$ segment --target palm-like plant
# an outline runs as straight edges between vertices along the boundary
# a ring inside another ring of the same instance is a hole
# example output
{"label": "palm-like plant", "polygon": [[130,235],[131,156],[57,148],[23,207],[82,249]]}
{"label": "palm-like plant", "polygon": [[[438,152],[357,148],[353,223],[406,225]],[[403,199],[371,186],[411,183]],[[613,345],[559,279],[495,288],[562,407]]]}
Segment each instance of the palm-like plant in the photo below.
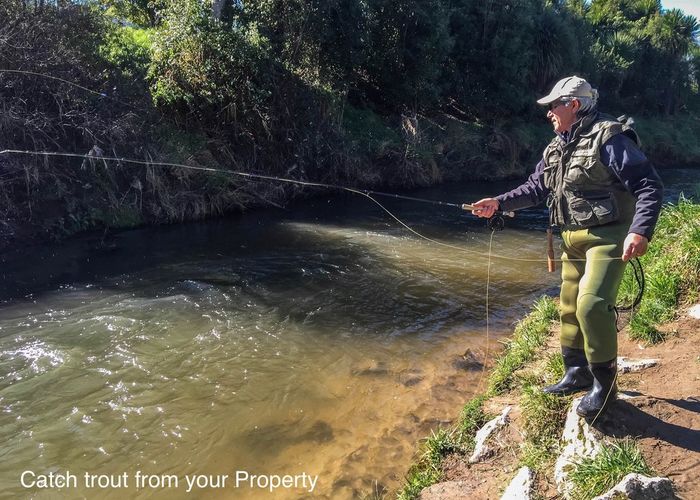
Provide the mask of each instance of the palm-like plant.
{"label": "palm-like plant", "polygon": [[676,91],[681,85],[681,67],[690,50],[696,43],[696,37],[700,30],[700,25],[695,17],[687,15],[678,8],[663,12],[653,27],[651,41],[658,51],[665,56],[670,66],[670,76],[665,90],[664,109],[666,114],[670,114],[674,109]]}

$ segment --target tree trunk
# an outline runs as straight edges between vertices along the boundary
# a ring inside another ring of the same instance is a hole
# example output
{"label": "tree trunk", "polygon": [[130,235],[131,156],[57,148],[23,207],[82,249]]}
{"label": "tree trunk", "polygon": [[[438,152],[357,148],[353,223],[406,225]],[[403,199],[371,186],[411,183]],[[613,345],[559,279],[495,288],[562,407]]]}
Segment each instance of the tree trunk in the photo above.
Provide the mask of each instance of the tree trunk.
{"label": "tree trunk", "polygon": [[220,20],[226,3],[226,0],[213,0],[212,5],[212,14],[215,19]]}
{"label": "tree trunk", "polygon": [[671,73],[671,77],[669,81],[668,85],[666,89],[664,103],[664,112],[665,116],[670,116],[675,109],[675,103],[676,83],[679,77],[679,69],[680,63],[676,64]]}

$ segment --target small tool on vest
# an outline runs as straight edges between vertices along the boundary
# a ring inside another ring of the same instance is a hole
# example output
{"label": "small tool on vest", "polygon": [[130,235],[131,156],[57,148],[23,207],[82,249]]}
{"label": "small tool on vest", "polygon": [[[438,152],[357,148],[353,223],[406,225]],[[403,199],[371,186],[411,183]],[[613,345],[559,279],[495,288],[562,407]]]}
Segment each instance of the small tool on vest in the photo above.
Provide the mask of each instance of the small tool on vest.
{"label": "small tool on vest", "polygon": [[556,266],[554,253],[553,242],[553,236],[551,227],[549,227],[546,232],[547,234],[547,260],[548,272],[553,272],[556,270]]}

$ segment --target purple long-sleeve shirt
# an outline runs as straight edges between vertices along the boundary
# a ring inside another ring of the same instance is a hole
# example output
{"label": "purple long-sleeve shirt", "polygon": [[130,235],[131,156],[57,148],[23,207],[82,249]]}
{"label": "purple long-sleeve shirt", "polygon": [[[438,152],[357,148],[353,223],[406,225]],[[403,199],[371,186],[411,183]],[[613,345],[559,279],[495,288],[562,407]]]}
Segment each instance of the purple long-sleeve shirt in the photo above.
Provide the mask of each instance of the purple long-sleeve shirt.
{"label": "purple long-sleeve shirt", "polygon": [[[617,134],[602,145],[600,152],[601,161],[610,168],[629,192],[634,195],[637,201],[634,216],[628,232],[639,234],[651,239],[661,209],[663,198],[663,184],[654,167],[634,141],[624,134]],[[544,160],[540,160],[534,171],[523,184],[512,190],[496,197],[502,210],[516,210],[535,206],[546,200],[549,190],[545,187],[543,179]]]}

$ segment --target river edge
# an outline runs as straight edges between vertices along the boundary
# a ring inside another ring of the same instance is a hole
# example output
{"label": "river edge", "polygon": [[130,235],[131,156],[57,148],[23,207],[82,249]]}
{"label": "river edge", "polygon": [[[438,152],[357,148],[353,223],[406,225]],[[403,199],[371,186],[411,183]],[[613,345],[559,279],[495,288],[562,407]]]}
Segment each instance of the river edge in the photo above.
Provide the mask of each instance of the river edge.
{"label": "river edge", "polygon": [[[212,168],[217,171],[200,175],[189,170],[177,169],[152,178],[139,166],[118,165],[109,169],[75,169],[64,163],[20,161],[16,158],[4,160],[8,175],[16,171],[19,179],[37,177],[36,186],[27,181],[15,190],[5,181],[7,193],[3,217],[0,221],[0,254],[10,248],[59,242],[81,234],[106,234],[111,231],[215,219],[273,207],[284,209],[292,203],[325,195],[301,191],[290,183],[255,182],[253,189],[243,183],[237,184],[238,175],[225,175],[231,166],[203,141],[192,141],[194,145],[183,157],[182,151],[166,151],[148,161],[153,163],[178,161],[188,168]],[[483,125],[464,123],[447,115],[433,119],[421,118],[420,123],[424,129],[419,157],[387,164],[387,158],[365,152],[352,157],[353,168],[342,174],[334,173],[289,175],[291,171],[265,172],[266,175],[279,175],[294,181],[336,184],[355,189],[372,189],[403,192],[459,182],[502,181],[525,178],[540,158],[542,149],[552,137],[551,128],[547,121],[516,120],[506,125]],[[693,139],[700,134],[700,121],[693,114],[673,117],[654,116],[638,117],[635,127],[642,139],[643,150],[660,171],[669,168],[696,168],[700,163],[700,148]],[[59,189],[49,181],[56,178],[65,178],[68,185]],[[396,120],[382,124],[386,131],[396,132]],[[174,202],[180,196],[184,196],[185,202]],[[242,171],[255,173],[244,166]],[[434,121],[445,122],[436,127]],[[398,150],[407,146],[400,142]],[[111,182],[103,182],[106,174]]]}
{"label": "river edge", "polygon": [[[543,295],[534,305],[530,313],[517,324],[512,337],[490,368],[487,390],[466,403],[455,425],[435,430],[419,447],[418,457],[407,473],[403,488],[398,493],[398,499],[460,498],[465,495],[477,498],[499,498],[522,465],[528,467],[535,477],[530,493],[536,498],[559,497],[554,478],[554,465],[563,447],[562,431],[574,397],[558,398],[540,393],[541,386],[556,382],[564,372],[558,345],[557,302]],[[616,404],[596,429],[601,431],[609,449],[629,446],[630,453],[642,455],[642,464],[660,476],[672,476],[676,491],[690,499],[700,494],[700,482],[682,469],[687,460],[692,471],[692,461],[700,459],[700,449],[695,449],[693,435],[698,429],[694,416],[699,409],[692,391],[700,377],[700,358],[673,354],[698,352],[700,320],[690,315],[690,306],[699,300],[700,205],[681,199],[678,204],[665,207],[649,252],[643,260],[652,291],[647,294],[639,312],[620,333],[619,356],[657,358],[660,366],[652,371],[620,378],[620,389],[643,397]],[[476,432],[509,406],[511,425],[497,437],[499,445],[485,460],[470,464],[469,456],[474,450]],[[616,476],[604,468],[584,480],[599,487],[596,494],[603,494],[629,472],[638,472],[633,465],[625,462]],[[689,251],[691,259],[661,261],[660,252],[677,255],[680,247],[682,256]],[[659,300],[667,305],[664,314],[650,314],[648,304]],[[654,287],[669,276],[678,276],[678,286]],[[583,485],[574,484],[574,498],[593,498],[583,493]],[[650,433],[650,422],[659,422],[663,430]],[[681,437],[670,436],[666,426],[679,430]],[[675,407],[689,408],[689,414],[679,414]],[[676,402],[672,410],[663,407],[669,401]],[[677,366],[690,366],[687,370],[679,371]]]}

